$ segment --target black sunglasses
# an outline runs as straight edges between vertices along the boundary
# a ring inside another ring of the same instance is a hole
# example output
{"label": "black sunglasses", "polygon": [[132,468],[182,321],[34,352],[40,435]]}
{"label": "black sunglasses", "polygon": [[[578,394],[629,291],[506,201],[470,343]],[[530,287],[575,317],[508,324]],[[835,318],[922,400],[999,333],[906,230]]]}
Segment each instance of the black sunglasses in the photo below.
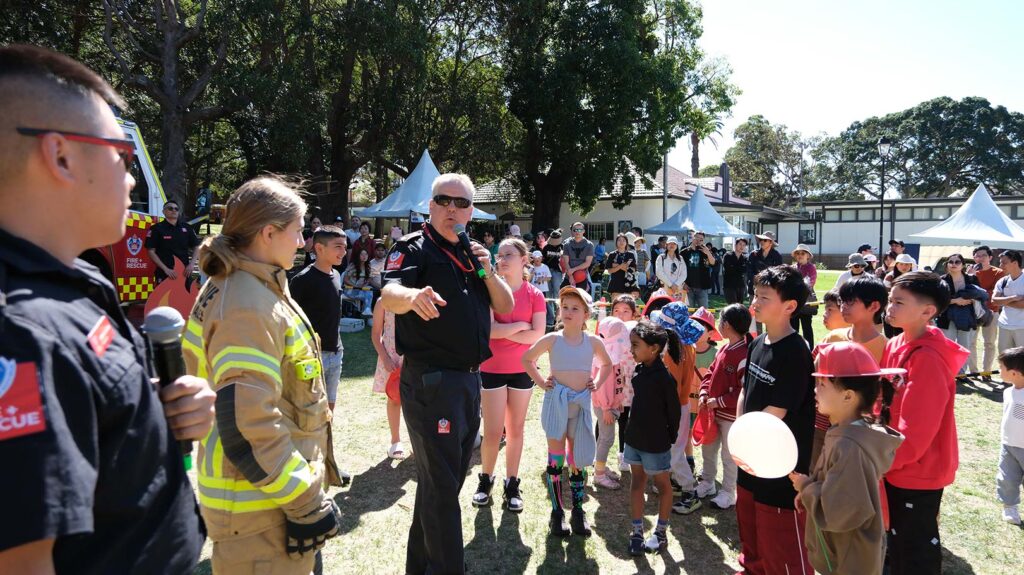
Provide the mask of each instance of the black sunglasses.
{"label": "black sunglasses", "polygon": [[57,130],[17,127],[16,129],[19,134],[31,137],[41,137],[50,133],[54,133],[59,134],[69,140],[94,145],[101,145],[113,147],[121,158],[124,164],[126,170],[130,170],[135,153],[133,140],[128,139],[106,138],[73,132]]}
{"label": "black sunglasses", "polygon": [[461,209],[465,209],[472,206],[472,201],[462,197],[454,197],[446,195],[440,195],[440,194],[433,197],[433,201],[440,206],[447,207],[454,202],[455,207]]}

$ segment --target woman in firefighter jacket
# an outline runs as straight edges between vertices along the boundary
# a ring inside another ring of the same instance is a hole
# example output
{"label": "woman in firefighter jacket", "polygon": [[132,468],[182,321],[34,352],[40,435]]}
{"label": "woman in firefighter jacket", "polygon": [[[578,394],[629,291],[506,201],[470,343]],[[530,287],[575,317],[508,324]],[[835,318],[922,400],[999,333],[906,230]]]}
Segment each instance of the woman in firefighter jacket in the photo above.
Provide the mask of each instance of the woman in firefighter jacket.
{"label": "woman in firefighter jacket", "polygon": [[310,574],[319,548],[338,532],[338,508],[326,494],[327,484],[340,484],[329,445],[330,415],[323,378],[319,343],[307,318],[289,295],[285,273],[302,243],[301,233],[306,206],[292,187],[274,177],[260,177],[242,184],[230,197],[222,234],[207,239],[201,248],[200,267],[210,278],[203,287],[189,317],[183,344],[189,373],[208,378],[217,393],[216,422],[208,436],[199,444],[198,473],[200,507],[214,545],[212,563],[214,573],[256,572]]}

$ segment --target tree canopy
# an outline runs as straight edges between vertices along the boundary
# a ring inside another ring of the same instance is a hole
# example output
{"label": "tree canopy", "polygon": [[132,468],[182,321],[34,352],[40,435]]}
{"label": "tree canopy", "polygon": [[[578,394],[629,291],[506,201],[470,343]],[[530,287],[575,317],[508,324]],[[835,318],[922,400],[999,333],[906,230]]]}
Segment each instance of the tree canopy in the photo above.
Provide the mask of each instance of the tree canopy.
{"label": "tree canopy", "polygon": [[0,42],[24,42],[53,47],[81,60],[111,80],[132,105],[126,116],[141,126],[168,193],[190,203],[202,186],[223,197],[247,177],[270,171],[300,175],[309,181],[314,205],[326,217],[348,213],[349,189],[370,185],[380,199],[392,186],[390,178],[406,177],[426,148],[440,169],[465,171],[479,183],[510,174],[521,184],[539,225],[555,225],[563,198],[584,211],[592,207],[601,191],[615,192],[616,205],[628,204],[634,172],[650,178],[660,166],[660,158],[685,132],[706,132],[714,117],[728,111],[737,92],[729,83],[726,64],[707,61],[695,44],[701,33],[699,6],[682,0],[462,0],[223,0],[75,0],[68,2],[9,0],[0,6]]}

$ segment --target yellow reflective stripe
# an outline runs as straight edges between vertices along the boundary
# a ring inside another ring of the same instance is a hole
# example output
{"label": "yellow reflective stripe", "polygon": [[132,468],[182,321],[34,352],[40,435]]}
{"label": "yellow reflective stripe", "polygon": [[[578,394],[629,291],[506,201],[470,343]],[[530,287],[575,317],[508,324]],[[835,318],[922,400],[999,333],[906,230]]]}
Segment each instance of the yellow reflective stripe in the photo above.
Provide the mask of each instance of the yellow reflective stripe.
{"label": "yellow reflective stripe", "polygon": [[245,479],[210,477],[202,472],[198,478],[201,503],[210,508],[234,512],[254,511],[275,508],[288,503],[307,491],[312,484],[312,475],[309,466],[301,455],[295,453],[286,465],[279,477],[273,482],[260,488],[255,487]]}
{"label": "yellow reflective stripe", "polygon": [[216,355],[212,362],[213,375],[215,383],[219,383],[226,371],[233,368],[255,371],[266,374],[275,380],[278,384],[282,383],[280,368],[280,361],[256,349],[238,346],[227,346]]}
{"label": "yellow reflective stripe", "polygon": [[197,368],[196,376],[204,379],[208,378],[209,371],[202,337],[202,326],[190,318],[187,324],[182,343],[183,351],[191,353],[196,358]]}
{"label": "yellow reflective stripe", "polygon": [[237,501],[230,499],[222,499],[207,493],[204,488],[200,486],[199,494],[200,504],[207,508],[234,513],[240,513],[270,510],[279,508],[279,505],[270,499],[260,499],[249,501]]}
{"label": "yellow reflective stripe", "polygon": [[312,347],[313,338],[306,326],[300,321],[290,326],[286,332],[286,341],[285,354],[290,357],[303,349],[306,346]]}

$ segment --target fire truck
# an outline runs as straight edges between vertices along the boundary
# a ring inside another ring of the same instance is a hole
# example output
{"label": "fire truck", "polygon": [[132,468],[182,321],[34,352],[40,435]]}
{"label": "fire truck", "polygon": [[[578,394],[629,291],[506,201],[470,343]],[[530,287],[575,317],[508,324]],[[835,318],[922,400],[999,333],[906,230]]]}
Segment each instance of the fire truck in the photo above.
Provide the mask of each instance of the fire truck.
{"label": "fire truck", "polygon": [[131,194],[131,204],[124,237],[116,243],[84,252],[80,257],[100,269],[114,284],[122,305],[144,303],[154,289],[155,266],[144,247],[147,229],[160,220],[164,204],[167,199],[138,127],[135,123],[118,118],[126,137],[134,142],[135,152],[132,173],[137,183]]}

